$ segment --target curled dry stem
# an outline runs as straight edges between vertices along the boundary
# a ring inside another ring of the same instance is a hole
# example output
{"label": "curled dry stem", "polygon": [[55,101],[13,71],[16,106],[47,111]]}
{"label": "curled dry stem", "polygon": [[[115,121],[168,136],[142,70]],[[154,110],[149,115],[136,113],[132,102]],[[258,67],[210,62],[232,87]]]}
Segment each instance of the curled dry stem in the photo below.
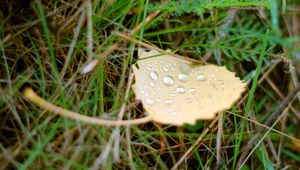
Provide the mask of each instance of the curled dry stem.
{"label": "curled dry stem", "polygon": [[55,105],[47,101],[39,96],[34,92],[32,88],[28,87],[26,87],[23,92],[24,96],[29,100],[41,108],[54,113],[74,120],[78,120],[85,123],[97,125],[106,126],[122,126],[135,125],[142,124],[148,122],[152,120],[152,115],[150,115],[150,114],[145,117],[131,120],[108,120],[96,118],[94,117],[86,116],[76,112],[70,111]]}

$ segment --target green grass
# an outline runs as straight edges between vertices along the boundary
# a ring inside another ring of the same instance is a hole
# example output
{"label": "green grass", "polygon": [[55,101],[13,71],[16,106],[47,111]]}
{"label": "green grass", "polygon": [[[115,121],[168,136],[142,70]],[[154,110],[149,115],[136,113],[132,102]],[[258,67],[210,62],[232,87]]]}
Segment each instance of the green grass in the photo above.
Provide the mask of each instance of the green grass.
{"label": "green grass", "polygon": [[51,40],[50,33],[48,28],[46,19],[44,14],[43,7],[40,1],[41,0],[38,0],[37,3],[37,9],[41,19],[41,22],[45,37],[51,60],[52,63],[51,64],[53,73],[58,83],[60,83],[61,82],[59,78],[58,67],[56,63],[56,57],[54,51],[53,45]]}
{"label": "green grass", "polygon": [[[216,140],[221,138],[221,154],[222,164],[218,169],[254,169],[281,169],[288,166],[292,169],[300,169],[299,153],[300,148],[292,143],[290,139],[283,135],[271,130],[242,167],[237,166],[243,152],[242,148],[256,135],[260,126],[248,120],[264,124],[274,110],[293,89],[295,85],[294,80],[299,79],[300,36],[294,25],[299,24],[299,2],[286,0],[281,1],[261,0],[227,0],[223,1],[213,0],[209,3],[205,0],[152,2],[148,0],[138,1],[92,1],[92,18],[87,17],[87,9],[82,1],[64,1],[60,0],[47,2],[38,0],[27,3],[12,1],[0,2],[0,54],[0,169],[71,169],[88,169],[98,165],[105,169],[171,169],[191,146],[193,150],[180,165],[178,169],[198,169],[217,168],[217,156]],[[202,131],[209,126],[211,120],[199,121],[195,126],[188,125],[181,127],[162,125],[152,122],[137,126],[115,128],[91,125],[58,116],[39,108],[25,99],[21,92],[22,86],[32,86],[37,93],[48,101],[62,107],[85,115],[109,119],[117,119],[121,107],[125,103],[126,109],[123,119],[133,119],[143,117],[144,111],[141,104],[136,101],[132,88],[127,99],[125,95],[131,64],[136,63],[138,45],[118,38],[113,32],[128,33],[142,23],[141,29],[131,38],[174,51],[178,54],[198,60],[204,60],[208,63],[224,65],[242,79],[248,82],[247,89],[239,101],[224,114],[222,136],[217,135],[218,124],[214,125],[206,135]],[[299,101],[296,97],[290,104],[290,108],[275,129],[287,135],[300,139],[299,132]],[[81,70],[89,60],[88,56],[87,37],[91,32],[93,39],[93,58],[104,58],[90,74],[80,74]],[[76,32],[78,37],[68,62],[67,56]],[[115,43],[119,43],[119,47],[107,56],[102,55]],[[145,24],[145,19],[159,9],[160,14],[153,18],[150,23]],[[82,27],[76,28],[79,21],[82,9],[86,11]],[[228,20],[229,10],[235,9],[235,16]],[[200,135],[204,136],[199,145],[194,145]],[[92,32],[88,29],[88,22],[91,18]],[[259,140],[265,135],[261,133]],[[244,119],[236,115],[248,118]]]}
{"label": "green grass", "polygon": [[[269,32],[267,32],[265,37],[263,41],[263,47],[258,60],[254,78],[253,77],[251,88],[249,94],[248,100],[247,100],[245,108],[245,112],[244,116],[247,117],[248,117],[249,112],[253,102],[254,96],[255,91],[257,86],[259,75],[260,75],[263,62],[267,45],[267,41],[269,37]],[[239,148],[242,142],[242,132],[244,132],[246,124],[246,122],[247,121],[243,120],[241,126],[240,134],[238,138],[237,139],[237,145],[235,148],[234,152],[233,167],[237,166],[236,165],[235,163],[237,160],[237,156],[239,155],[240,151],[240,149]]]}

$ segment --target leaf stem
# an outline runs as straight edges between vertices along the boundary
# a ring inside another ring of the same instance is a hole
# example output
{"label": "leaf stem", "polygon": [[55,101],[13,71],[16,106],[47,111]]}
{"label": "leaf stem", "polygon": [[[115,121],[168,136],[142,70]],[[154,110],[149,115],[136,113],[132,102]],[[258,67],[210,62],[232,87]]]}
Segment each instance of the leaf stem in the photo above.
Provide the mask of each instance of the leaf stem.
{"label": "leaf stem", "polygon": [[129,120],[109,120],[101,119],[83,115],[79,113],[67,110],[51,103],[42,98],[35,93],[32,88],[28,87],[26,87],[23,92],[24,96],[39,107],[54,113],[74,120],[78,120],[85,123],[98,125],[105,126],[122,126],[135,125],[142,124],[148,122],[152,120],[152,115],[150,115],[150,114],[145,117],[137,119]]}

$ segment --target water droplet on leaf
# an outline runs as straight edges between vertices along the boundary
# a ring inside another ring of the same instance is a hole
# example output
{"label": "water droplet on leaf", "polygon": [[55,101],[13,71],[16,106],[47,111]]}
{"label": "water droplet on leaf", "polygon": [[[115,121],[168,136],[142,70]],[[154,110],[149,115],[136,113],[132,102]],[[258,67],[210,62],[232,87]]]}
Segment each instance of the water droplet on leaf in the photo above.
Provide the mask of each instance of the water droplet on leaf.
{"label": "water droplet on leaf", "polygon": [[168,99],[166,101],[165,99],[165,104],[170,105],[174,102],[172,101],[174,100]]}
{"label": "water droplet on leaf", "polygon": [[164,66],[163,69],[163,71],[168,72],[169,70],[168,66]]}
{"label": "water droplet on leaf", "polygon": [[188,79],[188,75],[184,74],[178,74],[178,76],[177,76],[180,81],[182,82],[186,82]]}
{"label": "water droplet on leaf", "polygon": [[171,93],[170,96],[175,97],[176,95],[176,93]]}
{"label": "water droplet on leaf", "polygon": [[164,84],[170,86],[174,84],[175,83],[173,78],[172,77],[167,75],[168,76],[164,76],[163,79]]}
{"label": "water droplet on leaf", "polygon": [[181,94],[185,93],[186,89],[184,87],[180,86],[177,88],[176,87],[176,92],[181,93]]}
{"label": "water droplet on leaf", "polygon": [[151,71],[150,74],[151,79],[153,80],[157,80],[158,79],[158,75],[157,72],[153,71]]}
{"label": "water droplet on leaf", "polygon": [[151,99],[147,98],[146,100],[146,104],[151,105],[155,104],[153,103],[155,102]]}
{"label": "water droplet on leaf", "polygon": [[196,90],[195,88],[191,88],[187,91],[190,93],[194,94]]}
{"label": "water droplet on leaf", "polygon": [[206,78],[204,74],[199,74],[201,75],[198,75],[196,79],[200,81],[202,81],[206,80]]}

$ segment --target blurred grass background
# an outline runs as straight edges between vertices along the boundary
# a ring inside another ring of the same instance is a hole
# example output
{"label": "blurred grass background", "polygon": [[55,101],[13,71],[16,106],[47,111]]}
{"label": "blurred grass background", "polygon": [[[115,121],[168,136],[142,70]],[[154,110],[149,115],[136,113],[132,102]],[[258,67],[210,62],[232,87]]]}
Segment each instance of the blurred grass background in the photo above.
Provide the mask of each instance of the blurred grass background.
{"label": "blurred grass background", "polygon": [[[300,163],[300,110],[299,78],[300,46],[300,2],[296,0],[188,0],[142,1],[105,0],[101,1],[41,0],[22,1],[18,0],[1,0],[0,5],[0,114],[0,169],[161,169],[255,169],[300,169]],[[215,121],[200,121],[194,126],[188,125],[181,127],[162,125],[152,122],[143,125],[115,128],[90,125],[53,115],[25,100],[20,90],[24,86],[32,86],[38,94],[54,104],[86,115],[108,119],[116,119],[122,105],[126,105],[125,119],[134,119],[144,115],[142,105],[136,101],[132,90],[129,98],[124,100],[130,67],[137,59],[137,46],[131,41],[123,40],[116,32],[125,34],[136,40],[164,49],[169,49],[181,55],[205,62],[220,65],[224,65],[242,79],[249,82],[246,91],[238,102]],[[97,65],[91,73],[81,74],[83,67],[97,60]]]}

